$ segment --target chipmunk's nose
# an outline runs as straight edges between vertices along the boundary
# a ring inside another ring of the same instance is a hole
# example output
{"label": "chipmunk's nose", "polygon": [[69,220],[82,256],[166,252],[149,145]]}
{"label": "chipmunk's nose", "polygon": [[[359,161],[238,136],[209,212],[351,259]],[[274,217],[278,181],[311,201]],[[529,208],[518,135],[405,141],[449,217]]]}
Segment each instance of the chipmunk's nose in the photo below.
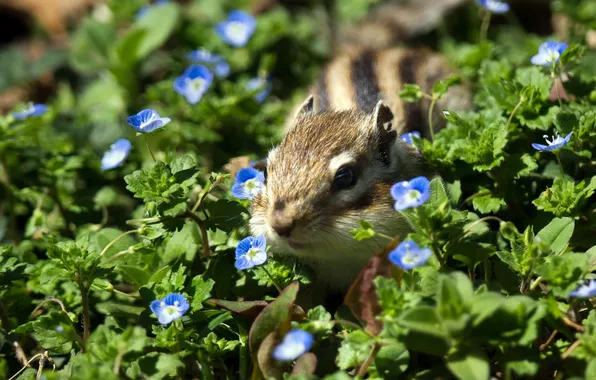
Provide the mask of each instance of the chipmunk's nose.
{"label": "chipmunk's nose", "polygon": [[296,224],[294,219],[286,214],[278,211],[273,213],[270,222],[271,227],[279,236],[284,237],[289,237]]}

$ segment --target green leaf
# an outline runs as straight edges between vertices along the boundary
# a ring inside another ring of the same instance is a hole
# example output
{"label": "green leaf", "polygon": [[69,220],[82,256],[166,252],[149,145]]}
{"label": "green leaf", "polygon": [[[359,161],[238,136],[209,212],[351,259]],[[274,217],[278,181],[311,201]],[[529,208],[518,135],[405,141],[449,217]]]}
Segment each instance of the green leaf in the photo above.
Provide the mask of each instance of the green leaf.
{"label": "green leaf", "polygon": [[78,343],[79,338],[75,329],[68,315],[61,311],[54,311],[38,317],[34,320],[21,325],[12,331],[14,334],[21,334],[32,333],[34,337],[40,344],[43,348],[49,351],[51,355],[59,355],[69,353],[75,343]]}
{"label": "green leaf", "polygon": [[473,380],[488,379],[490,374],[490,369],[489,362],[486,356],[482,351],[475,349],[471,349],[463,351],[458,351],[447,356],[447,366],[452,373],[460,380]]}
{"label": "green leaf", "polygon": [[404,345],[399,343],[394,343],[383,347],[376,356],[374,362],[378,372],[384,379],[399,378],[405,372],[408,367],[410,359],[410,354]]}
{"label": "green leaf", "polygon": [[251,327],[249,335],[249,344],[252,353],[256,353],[263,339],[273,331],[285,326],[288,330],[293,305],[295,301],[299,286],[298,282],[293,282],[284,289],[277,298],[262,311],[256,319]]}
{"label": "green leaf", "polygon": [[534,200],[533,203],[538,209],[553,213],[557,217],[569,216],[577,219],[588,198],[592,196],[596,190],[596,175],[589,182],[583,181],[576,184],[572,181],[565,178],[555,178],[553,185],[542,193],[539,198]]}
{"label": "green leaf", "polygon": [[352,234],[354,238],[354,240],[360,241],[374,237],[377,233],[373,230],[373,226],[368,222],[362,219],[358,222],[360,223],[360,227],[357,228],[350,231],[350,234]]}
{"label": "green leaf", "polygon": [[174,378],[184,369],[184,364],[176,355],[156,352],[151,352],[135,361],[132,365],[126,372],[127,376],[134,378],[138,378],[142,377],[147,379],[156,380],[167,378]]}
{"label": "green leaf", "polygon": [[186,220],[182,229],[173,233],[171,237],[164,243],[163,252],[161,256],[164,264],[168,264],[181,258],[188,262],[192,262],[202,244],[201,236],[198,225],[193,220]]}
{"label": "green leaf", "polygon": [[400,98],[407,102],[412,103],[416,102],[424,96],[424,92],[422,90],[418,85],[414,84],[406,83],[403,87],[399,94]]}
{"label": "green leaf", "polygon": [[[474,209],[484,214],[497,213],[502,207],[506,205],[504,199],[495,197],[491,194],[486,194],[488,195],[478,196],[473,198],[472,202]],[[479,190],[482,191],[482,189]]]}
{"label": "green leaf", "polygon": [[443,97],[447,92],[449,88],[460,83],[462,79],[458,76],[452,76],[448,78],[440,80],[436,82],[432,89],[432,94],[433,98],[439,99]]}
{"label": "green leaf", "polygon": [[408,333],[403,339],[408,349],[441,356],[446,354],[451,344],[448,339],[446,330],[436,309],[429,306],[419,306],[405,311],[398,320],[398,324],[403,327],[409,329]]}
{"label": "green leaf", "polygon": [[144,36],[140,41],[137,48],[128,54],[134,54],[134,59],[130,57],[130,61],[138,61],[146,57],[152,52],[164,44],[169,37],[173,32],[178,23],[179,17],[179,8],[177,4],[171,3],[156,7],[150,7],[146,14],[141,18],[136,21],[129,34],[138,33],[139,28],[145,32]]}
{"label": "green leaf", "polygon": [[215,284],[215,280],[209,279],[205,280],[201,275],[198,275],[193,278],[191,286],[194,290],[194,293],[192,297],[191,305],[192,311],[196,311],[202,309],[203,305],[203,302],[207,300],[211,296],[211,292]]}
{"label": "green leaf", "polygon": [[541,241],[548,245],[554,254],[560,254],[567,246],[573,234],[575,225],[573,219],[566,217],[562,218],[555,218],[546,226],[542,230],[538,232],[537,237],[541,239]]}

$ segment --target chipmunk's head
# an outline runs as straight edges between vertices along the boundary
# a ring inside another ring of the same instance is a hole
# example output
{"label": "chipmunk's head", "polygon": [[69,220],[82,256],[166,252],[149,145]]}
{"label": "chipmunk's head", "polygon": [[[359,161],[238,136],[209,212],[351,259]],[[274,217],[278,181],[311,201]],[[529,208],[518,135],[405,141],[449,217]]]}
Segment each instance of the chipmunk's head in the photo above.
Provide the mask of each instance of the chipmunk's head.
{"label": "chipmunk's head", "polygon": [[[411,150],[399,139],[392,127],[393,115],[390,109],[380,101],[371,115],[358,111],[332,111],[318,112],[314,109],[313,98],[309,97],[296,114],[293,123],[282,142],[268,154],[265,185],[260,194],[253,200],[250,227],[254,235],[264,234],[276,251],[286,251],[307,259],[324,260],[326,255],[348,255],[359,247],[348,232],[357,227],[361,218],[373,223],[376,230],[387,232],[395,231],[397,215],[389,191],[392,184],[401,179],[408,178],[408,172],[412,169]],[[357,253],[367,259],[372,252]],[[368,242],[378,249],[381,242]]]}

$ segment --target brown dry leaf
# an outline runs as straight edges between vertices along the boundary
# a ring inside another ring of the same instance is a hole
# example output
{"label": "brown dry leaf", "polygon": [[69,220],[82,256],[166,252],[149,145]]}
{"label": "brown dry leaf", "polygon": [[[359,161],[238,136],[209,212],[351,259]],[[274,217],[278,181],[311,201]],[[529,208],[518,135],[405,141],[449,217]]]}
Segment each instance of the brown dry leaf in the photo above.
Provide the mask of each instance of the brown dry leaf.
{"label": "brown dry leaf", "polygon": [[356,318],[364,324],[367,330],[376,335],[381,331],[381,322],[375,318],[381,311],[374,283],[374,279],[378,276],[393,277],[401,276],[401,272],[389,261],[388,256],[389,252],[396,248],[399,241],[398,237],[395,238],[371,258],[367,265],[363,269],[355,281],[350,288],[344,300],[344,302]]}

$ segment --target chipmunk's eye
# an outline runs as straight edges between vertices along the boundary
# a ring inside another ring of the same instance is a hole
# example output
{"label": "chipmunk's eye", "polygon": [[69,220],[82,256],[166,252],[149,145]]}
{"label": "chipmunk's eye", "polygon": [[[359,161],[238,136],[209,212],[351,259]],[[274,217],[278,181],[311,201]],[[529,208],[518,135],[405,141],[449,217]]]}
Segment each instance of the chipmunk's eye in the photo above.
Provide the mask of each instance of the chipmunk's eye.
{"label": "chipmunk's eye", "polygon": [[357,180],[354,168],[349,166],[344,166],[339,168],[335,175],[332,187],[334,191],[336,191],[348,188],[354,186]]}

